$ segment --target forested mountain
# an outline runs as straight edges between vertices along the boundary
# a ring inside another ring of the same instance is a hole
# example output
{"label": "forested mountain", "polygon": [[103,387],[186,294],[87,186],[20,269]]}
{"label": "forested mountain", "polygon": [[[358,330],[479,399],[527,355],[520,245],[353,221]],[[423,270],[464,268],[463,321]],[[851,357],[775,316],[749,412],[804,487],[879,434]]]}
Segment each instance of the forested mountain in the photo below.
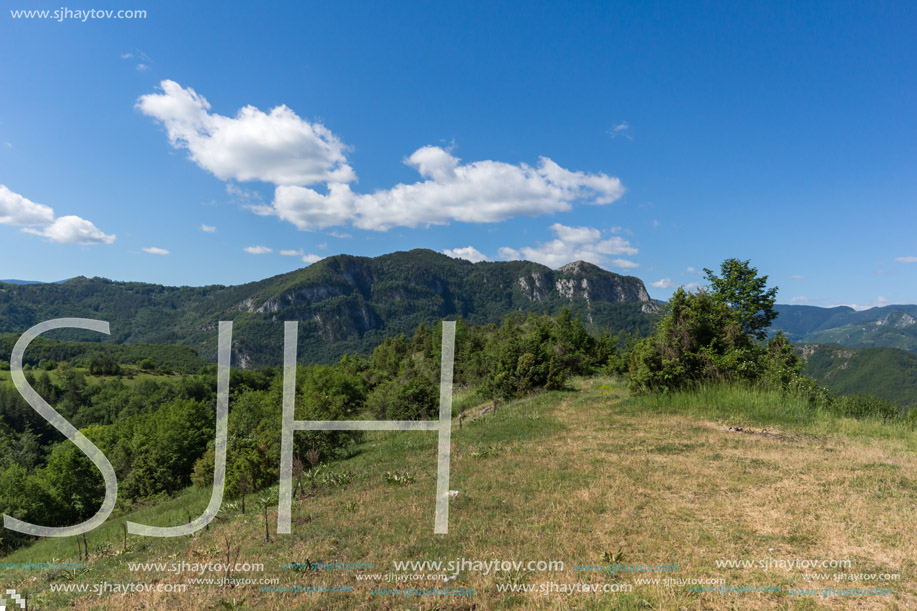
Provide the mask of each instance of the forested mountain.
{"label": "forested mountain", "polygon": [[899,349],[883,348],[851,349],[837,345],[825,345],[808,344],[798,347],[806,363],[805,372],[816,379],[827,388],[844,395],[852,394],[869,395],[897,402],[902,406],[911,407],[917,405],[917,355]]}
{"label": "forested mountain", "polygon": [[896,348],[917,353],[917,305],[893,305],[857,311],[849,307],[820,308],[812,306],[777,305],[778,316],[771,327],[772,333],[781,330],[792,342],[801,343],[836,344],[853,348]]}
{"label": "forested mountain", "polygon": [[204,358],[215,359],[218,320],[234,320],[234,365],[246,367],[279,364],[282,356],[282,320],[300,320],[300,360],[329,362],[346,353],[367,353],[386,336],[412,332],[422,323],[431,324],[443,318],[462,316],[470,323],[496,322],[509,312],[557,313],[564,305],[583,317],[590,327],[643,332],[651,330],[656,309],[640,279],[611,273],[586,262],[575,262],[556,270],[531,262],[470,262],[427,250],[412,250],[372,258],[341,255],[329,258],[299,270],[252,283],[234,286],[178,287],[80,277],[54,284],[0,284],[0,333],[20,333],[36,323],[59,317],[80,317],[105,320],[111,324],[111,338],[103,338],[94,333],[59,331],[48,335],[60,339],[185,345],[196,349]]}

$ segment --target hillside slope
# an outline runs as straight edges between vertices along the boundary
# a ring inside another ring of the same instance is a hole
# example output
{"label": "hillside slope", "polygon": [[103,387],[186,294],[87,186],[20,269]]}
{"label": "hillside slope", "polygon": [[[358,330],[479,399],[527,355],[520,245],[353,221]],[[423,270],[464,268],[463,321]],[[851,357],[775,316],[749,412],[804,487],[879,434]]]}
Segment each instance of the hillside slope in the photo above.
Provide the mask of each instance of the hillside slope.
{"label": "hillside slope", "polygon": [[[427,250],[412,250],[372,258],[338,255],[293,272],[238,286],[175,287],[79,278],[59,284],[18,285],[0,284],[0,332],[21,332],[39,322],[60,317],[84,317],[110,321],[113,342],[187,344],[209,359],[215,359],[218,320],[234,320],[234,364],[245,367],[280,364],[282,351],[282,320],[300,320],[300,354],[302,361],[329,361],[347,353],[368,351],[388,335],[412,332],[420,323],[432,324],[443,318],[461,316],[474,323],[496,322],[511,311],[556,313],[564,305],[581,314],[594,327],[609,326],[616,330],[649,331],[656,308],[639,278],[611,273],[588,263],[576,262],[555,270],[528,261],[473,263]],[[100,341],[94,334],[58,332],[54,337]]]}
{"label": "hillside slope", "polygon": [[[433,535],[436,435],[422,432],[371,433],[355,457],[329,469],[337,475],[294,502],[292,535],[276,535],[276,489],[251,497],[244,516],[238,502],[225,501],[217,521],[193,536],[167,539],[128,537],[125,544],[121,529],[124,519],[159,525],[182,524],[205,508],[210,490],[197,490],[109,521],[89,536],[91,556],[85,569],[31,571],[0,569],[2,583],[30,596],[30,608],[117,609],[392,609],[712,609],[885,609],[917,606],[917,539],[911,518],[917,497],[917,456],[912,436],[881,427],[840,421],[757,428],[784,408],[770,398],[734,394],[722,399],[732,412],[688,412],[666,402],[654,411],[625,398],[614,380],[577,380],[576,391],[556,391],[501,406],[498,412],[453,425],[450,488],[460,494],[450,504],[449,535]],[[238,571],[234,578],[278,580],[266,589],[257,583],[233,587],[188,582],[195,578],[220,579],[223,572],[177,574],[165,567],[131,571],[128,563],[225,563],[227,543],[239,562],[263,563],[264,571]],[[865,583],[806,577],[806,568],[717,568],[717,561],[849,560],[849,567],[828,573],[899,575],[895,581]],[[396,570],[394,561],[456,561],[562,561],[564,570]],[[50,584],[93,585],[105,582],[188,585],[183,593],[54,593]],[[77,561],[75,541],[45,539],[4,559],[8,563]],[[654,585],[637,580],[640,579],[721,580],[719,587],[771,589],[767,592],[700,592],[688,585]],[[790,594],[791,588],[892,588],[887,596]],[[612,584],[633,589],[616,593],[543,593],[553,585]],[[390,589],[459,588],[464,595],[395,595]],[[372,568],[308,569],[316,563],[368,563]],[[388,575],[424,574],[418,581],[384,581]],[[266,542],[261,499],[266,501],[271,540]],[[345,592],[308,592],[309,587],[353,588]],[[677,566],[662,573],[626,567]],[[270,587],[298,587],[299,593],[270,591]],[[447,584],[432,575],[456,575]],[[757,400],[761,409],[740,415]],[[534,591],[505,592],[530,586]]]}
{"label": "hillside slope", "polygon": [[798,347],[806,363],[805,372],[816,379],[824,386],[841,394],[853,394],[870,395],[897,402],[904,407],[917,406],[917,354],[893,348],[878,348],[852,349],[835,344],[827,345],[807,344]]}

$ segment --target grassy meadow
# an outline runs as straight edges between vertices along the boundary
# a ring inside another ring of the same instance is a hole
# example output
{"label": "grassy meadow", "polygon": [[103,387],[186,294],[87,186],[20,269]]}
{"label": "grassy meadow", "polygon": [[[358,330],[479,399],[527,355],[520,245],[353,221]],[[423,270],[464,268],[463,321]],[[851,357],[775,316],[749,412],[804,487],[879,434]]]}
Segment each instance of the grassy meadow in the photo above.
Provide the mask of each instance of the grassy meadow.
{"label": "grassy meadow", "polygon": [[[569,390],[548,392],[498,406],[497,412],[478,416],[481,405],[453,424],[450,489],[460,492],[450,505],[449,535],[433,535],[437,435],[419,432],[370,433],[350,458],[319,472],[314,490],[305,476],[305,494],[293,500],[293,534],[276,535],[276,487],[249,496],[244,516],[238,499],[225,499],[220,514],[208,528],[186,537],[159,539],[123,535],[124,520],[163,526],[183,523],[204,510],[211,491],[196,488],[110,520],[88,535],[90,557],[85,568],[64,570],[2,570],[3,586],[28,595],[30,609],[583,609],[904,609],[917,607],[917,538],[912,527],[917,491],[917,442],[903,425],[840,418],[811,412],[779,396],[717,386],[690,393],[630,398],[616,379],[573,379]],[[264,564],[263,573],[235,573],[236,578],[278,579],[279,586],[350,586],[353,591],[320,593],[263,591],[261,585],[191,585],[182,593],[52,593],[50,584],[183,583],[194,574],[163,571],[131,572],[127,563],[224,563],[228,551],[231,560]],[[457,560],[564,561],[564,571],[460,571],[450,583],[425,579],[409,583],[416,588],[473,588],[474,596],[405,596],[372,594],[372,588],[402,588],[404,584],[362,581],[356,575],[394,573],[394,561]],[[803,577],[817,570],[773,568],[717,568],[716,560],[850,560],[848,569],[823,569],[828,573],[900,575],[895,581],[858,583]],[[43,539],[2,559],[2,563],[78,561],[77,539]],[[684,580],[722,578],[729,587],[770,587],[772,592],[696,592],[689,587],[639,584],[635,580],[668,577]],[[632,591],[612,593],[539,593],[538,588],[550,583],[631,584]],[[678,565],[678,573],[578,572],[576,565],[614,565]],[[890,588],[891,595],[823,596],[788,594],[788,588]],[[372,570],[291,570],[280,565],[288,563],[372,563]],[[537,587],[535,592],[500,592],[511,585]],[[265,504],[271,541],[265,540]]]}

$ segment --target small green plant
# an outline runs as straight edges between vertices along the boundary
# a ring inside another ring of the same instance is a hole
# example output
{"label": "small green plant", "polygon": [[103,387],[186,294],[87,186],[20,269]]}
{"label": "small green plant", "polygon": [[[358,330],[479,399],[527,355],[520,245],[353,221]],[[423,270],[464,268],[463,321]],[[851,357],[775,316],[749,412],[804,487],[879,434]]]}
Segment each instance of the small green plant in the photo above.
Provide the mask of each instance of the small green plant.
{"label": "small green plant", "polygon": [[527,580],[527,574],[524,572],[519,570],[515,570],[511,572],[503,573],[502,583],[509,586],[514,586],[524,584]]}
{"label": "small green plant", "polygon": [[470,453],[472,457],[479,458],[483,458],[497,455],[501,453],[503,449],[500,444],[486,444],[488,445],[481,446],[475,449]]}
{"label": "small green plant", "polygon": [[321,472],[317,478],[320,485],[331,487],[338,487],[347,485],[353,480],[354,476],[353,472],[346,471],[336,472],[328,470],[328,471]]}
{"label": "small green plant", "polygon": [[412,474],[405,471],[394,471],[396,472],[386,471],[385,476],[387,483],[394,485],[407,485],[415,482],[415,476]]}
{"label": "small green plant", "polygon": [[230,600],[225,599],[221,598],[219,602],[222,609],[230,611],[233,611],[245,609],[245,604],[246,598],[244,597],[236,599],[235,597]]}
{"label": "small green plant", "polygon": [[623,550],[620,546],[615,552],[606,551],[603,553],[602,560],[603,563],[610,564],[618,563],[624,560],[624,555]]}

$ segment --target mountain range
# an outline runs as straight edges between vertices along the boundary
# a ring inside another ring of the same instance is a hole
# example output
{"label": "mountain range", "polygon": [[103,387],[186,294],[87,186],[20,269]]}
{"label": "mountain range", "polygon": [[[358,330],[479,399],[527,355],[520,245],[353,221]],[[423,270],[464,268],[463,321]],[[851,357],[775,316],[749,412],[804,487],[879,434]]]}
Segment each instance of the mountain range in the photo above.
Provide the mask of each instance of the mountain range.
{"label": "mountain range", "polygon": [[[645,333],[651,331],[657,309],[640,278],[619,275],[580,260],[555,270],[533,262],[471,262],[422,249],[370,258],[338,255],[286,274],[236,286],[177,287],[79,277],[61,283],[0,284],[0,333],[20,333],[39,322],[62,317],[82,317],[109,321],[114,342],[189,345],[204,357],[215,361],[218,320],[234,321],[233,364],[242,368],[278,364],[282,361],[283,320],[300,321],[299,355],[303,361],[332,361],[347,353],[368,352],[386,336],[413,332],[421,323],[434,324],[444,318],[461,316],[471,323],[495,323],[510,312],[555,313],[565,306],[583,317],[591,327]],[[80,331],[58,331],[48,335],[57,339],[100,341],[98,335]]]}
{"label": "mountain range", "polygon": [[[206,360],[215,361],[218,320],[234,321],[233,364],[244,368],[278,364],[282,361],[283,320],[300,321],[298,353],[302,362],[330,362],[347,353],[368,353],[388,335],[411,334],[421,323],[432,325],[445,318],[463,317],[470,323],[496,323],[511,312],[555,313],[565,306],[581,316],[593,330],[627,331],[645,335],[652,331],[661,303],[650,298],[641,279],[612,273],[580,260],[555,270],[533,262],[471,262],[428,250],[411,250],[372,258],[338,255],[282,275],[236,286],[176,287],[81,277],[55,283],[0,281],[0,334],[17,334],[42,321],[64,317],[82,317],[109,321],[112,333],[108,339],[83,331],[55,331],[50,338],[134,345],[152,344],[190,347]],[[772,332],[781,331],[801,349],[808,373],[833,390],[844,393],[858,392],[896,400],[908,405],[917,404],[917,305],[893,305],[860,311],[844,306],[828,308],[800,305],[778,305]],[[15,336],[8,335],[0,344],[11,346]]]}
{"label": "mountain range", "polygon": [[778,316],[770,328],[774,332],[780,330],[794,343],[836,344],[850,348],[895,348],[917,353],[917,305],[891,305],[858,311],[846,306],[828,308],[794,305],[776,305]]}

